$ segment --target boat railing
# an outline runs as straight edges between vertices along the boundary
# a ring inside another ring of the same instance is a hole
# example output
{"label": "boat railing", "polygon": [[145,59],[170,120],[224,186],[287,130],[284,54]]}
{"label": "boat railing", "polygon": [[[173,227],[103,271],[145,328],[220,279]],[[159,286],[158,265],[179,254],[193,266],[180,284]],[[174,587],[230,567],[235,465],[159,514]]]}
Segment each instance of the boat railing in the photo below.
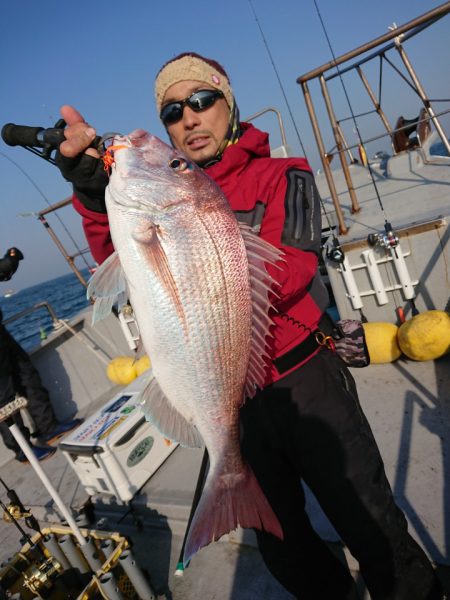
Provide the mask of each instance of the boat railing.
{"label": "boat railing", "polygon": [[245,122],[250,122],[255,120],[270,112],[274,113],[276,115],[280,132],[281,142],[281,146],[275,148],[271,148],[271,155],[274,157],[286,157],[291,156],[292,152],[287,142],[284,124],[282,119],[281,112],[277,108],[271,107],[267,107],[250,116],[245,118]]}
{"label": "boat railing", "polygon": [[[360,209],[358,200],[352,180],[349,164],[360,162],[366,166],[368,164],[365,147],[369,143],[384,137],[390,137],[393,155],[421,146],[425,136],[419,134],[429,130],[429,123],[433,125],[450,157],[450,144],[439,117],[450,112],[446,110],[437,113],[433,106],[440,102],[450,102],[450,99],[433,99],[428,96],[404,48],[403,44],[450,12],[450,2],[447,2],[401,26],[392,26],[389,32],[297,78],[297,83],[301,86],[327,183],[333,203],[340,234],[348,233],[338,196],[331,166],[331,161],[335,152],[339,157],[351,203],[351,213],[357,213]],[[423,108],[417,119],[409,120],[399,118],[395,127],[391,126],[381,102],[381,87],[383,79],[382,67],[386,62],[413,91],[418,99],[422,102]],[[372,105],[372,110],[355,115],[350,107],[351,117],[338,120],[336,115],[328,85],[329,81],[346,73],[356,73],[361,81]],[[347,144],[341,124],[351,118],[356,125],[356,118],[376,113],[386,131],[383,135],[364,140],[360,136],[355,145]],[[319,84],[334,139],[333,151],[327,151],[309,86],[309,81],[317,80]],[[376,95],[361,67],[376,59],[379,59],[379,91]],[[401,71],[386,55],[392,50],[397,52],[406,74]],[[409,135],[416,130],[418,134],[416,141],[409,140]],[[360,161],[356,158],[351,150],[357,147],[359,151]],[[397,143],[399,133],[403,143]],[[347,64],[356,58],[356,62]]]}
{"label": "boat railing", "polygon": [[[112,357],[105,355],[104,351],[86,338],[86,334],[82,331],[78,331],[76,327],[72,326],[67,320],[61,319],[57,316],[56,312],[50,303],[46,301],[42,301],[32,306],[10,316],[2,321],[2,325],[7,325],[24,317],[34,312],[45,308],[48,312],[52,321],[53,328],[55,331],[64,329],[77,339],[103,363],[103,364],[108,365]],[[40,339],[46,339],[46,335],[45,337]]]}
{"label": "boat railing", "polygon": [[51,304],[46,301],[42,301],[17,313],[16,313],[2,321],[3,324],[6,325],[22,318],[34,312],[45,308],[48,312],[52,321],[53,327],[55,330],[60,328],[63,326],[63,322],[59,319],[56,313]]}
{"label": "boat railing", "polygon": [[84,249],[72,254],[69,253],[55,232],[46,219],[46,215],[56,211],[66,206],[70,205],[72,201],[72,197],[69,197],[42,210],[37,213],[37,219],[41,222],[52,239],[76,276],[86,289],[88,284],[81,271],[77,266],[75,262],[75,259],[89,252],[88,248]]}
{"label": "boat railing", "polygon": [[[392,138],[395,134],[403,131],[408,132],[411,128],[411,124],[406,125],[390,130],[390,132],[378,134],[364,139],[364,144],[370,144],[376,141],[388,138]],[[356,142],[352,144],[343,143],[342,146],[343,150],[348,153],[351,163],[355,164],[359,162],[359,161],[351,151],[360,149],[360,142]],[[421,119],[419,118],[414,120],[414,123],[418,126],[429,122],[429,117],[427,116]],[[337,151],[337,146],[335,143],[326,153],[330,159]],[[418,138],[419,145],[413,149],[422,149],[423,145],[427,138]],[[436,117],[441,117],[450,114],[450,109],[447,109],[436,114]],[[423,162],[432,163],[433,159],[427,158],[429,159]],[[342,122],[345,119],[341,119]]]}

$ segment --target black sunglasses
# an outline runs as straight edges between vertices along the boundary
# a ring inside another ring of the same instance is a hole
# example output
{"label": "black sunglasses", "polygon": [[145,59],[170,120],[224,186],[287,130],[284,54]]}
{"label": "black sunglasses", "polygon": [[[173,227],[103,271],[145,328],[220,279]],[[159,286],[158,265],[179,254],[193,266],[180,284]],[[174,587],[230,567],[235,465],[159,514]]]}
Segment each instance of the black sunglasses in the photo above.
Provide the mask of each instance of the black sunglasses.
{"label": "black sunglasses", "polygon": [[181,119],[183,115],[184,108],[187,104],[194,112],[200,112],[210,107],[215,103],[217,99],[224,97],[224,94],[218,90],[203,89],[195,92],[183,100],[172,102],[163,107],[160,113],[160,118],[164,125],[174,124]]}

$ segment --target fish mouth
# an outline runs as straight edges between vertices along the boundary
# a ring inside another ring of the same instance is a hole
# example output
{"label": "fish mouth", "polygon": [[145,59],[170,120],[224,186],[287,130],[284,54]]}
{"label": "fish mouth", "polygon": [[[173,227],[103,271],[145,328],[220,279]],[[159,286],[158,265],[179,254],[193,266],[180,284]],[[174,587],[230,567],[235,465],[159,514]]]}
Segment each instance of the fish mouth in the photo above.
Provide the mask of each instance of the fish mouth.
{"label": "fish mouth", "polygon": [[138,147],[143,146],[145,142],[154,137],[143,129],[136,129],[129,134],[125,135],[119,133],[113,132],[106,134],[101,138],[103,142],[109,141],[113,146],[120,145],[125,145],[128,147]]}
{"label": "fish mouth", "polygon": [[131,146],[136,147],[141,147],[150,140],[155,139],[155,136],[151,135],[146,131],[142,129],[136,129],[128,135],[124,136]]}

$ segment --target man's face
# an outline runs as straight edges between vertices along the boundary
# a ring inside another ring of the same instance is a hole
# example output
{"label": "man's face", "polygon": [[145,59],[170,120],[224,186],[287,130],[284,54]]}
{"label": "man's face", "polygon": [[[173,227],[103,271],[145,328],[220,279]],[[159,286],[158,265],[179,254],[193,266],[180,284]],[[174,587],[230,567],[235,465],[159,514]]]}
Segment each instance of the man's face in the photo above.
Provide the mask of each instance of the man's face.
{"label": "man's face", "polygon": [[[227,133],[230,113],[230,109],[224,98],[218,98],[212,106],[200,112],[193,111],[188,105],[184,105],[183,116],[179,121],[166,127],[174,146],[196,163],[201,163],[215,156]],[[171,102],[183,100],[196,91],[203,89],[215,89],[203,82],[189,80],[176,83],[168,88],[164,97],[162,107]]]}

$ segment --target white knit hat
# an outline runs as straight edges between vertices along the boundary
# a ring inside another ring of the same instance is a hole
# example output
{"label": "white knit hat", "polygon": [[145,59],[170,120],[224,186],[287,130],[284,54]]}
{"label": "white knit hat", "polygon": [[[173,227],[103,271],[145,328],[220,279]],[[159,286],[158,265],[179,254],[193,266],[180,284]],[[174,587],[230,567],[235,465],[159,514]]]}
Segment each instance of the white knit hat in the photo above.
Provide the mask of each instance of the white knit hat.
{"label": "white knit hat", "polygon": [[228,76],[223,68],[220,64],[213,60],[206,58],[194,53],[186,53],[178,56],[168,62],[162,67],[157,76],[155,82],[155,97],[158,114],[160,113],[163,100],[167,90],[172,85],[181,81],[190,80],[204,82],[216,89],[222,91],[230,109],[233,104],[233,93]]}

